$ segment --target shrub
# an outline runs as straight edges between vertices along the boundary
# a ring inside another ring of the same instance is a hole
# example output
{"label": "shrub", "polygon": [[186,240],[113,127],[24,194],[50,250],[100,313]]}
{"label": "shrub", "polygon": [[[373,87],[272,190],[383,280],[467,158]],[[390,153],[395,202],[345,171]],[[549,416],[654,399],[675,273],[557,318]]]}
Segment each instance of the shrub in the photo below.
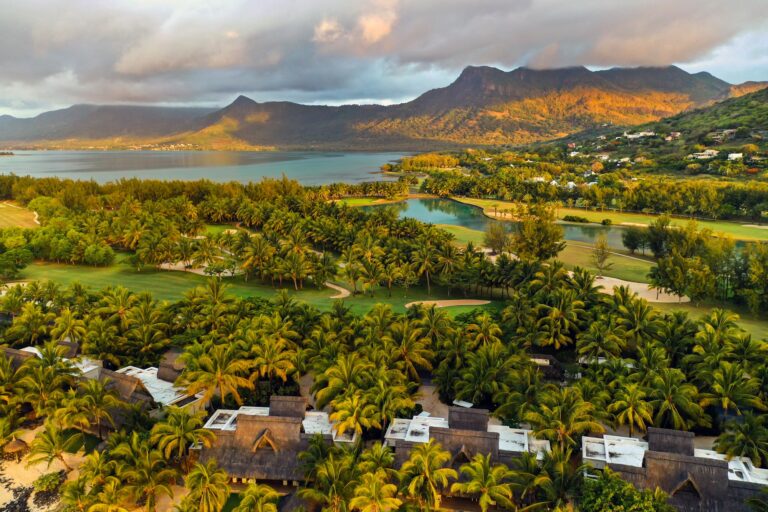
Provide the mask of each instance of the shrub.
{"label": "shrub", "polygon": [[563,221],[569,222],[584,223],[589,223],[588,219],[584,217],[572,215],[567,215],[563,217]]}
{"label": "shrub", "polygon": [[674,512],[673,508],[666,503],[666,495],[659,491],[655,492],[648,490],[638,490],[631,484],[623,480],[610,470],[606,470],[599,478],[585,481],[582,495],[579,505],[582,512],[612,512],[616,511],[647,512]]}
{"label": "shrub", "polygon": [[612,224],[612,220],[608,218],[601,220],[601,224],[605,226],[609,226]]}
{"label": "shrub", "polygon": [[55,491],[59,488],[63,481],[63,477],[62,472],[54,472],[45,474],[36,479],[33,484],[34,491],[41,493]]}

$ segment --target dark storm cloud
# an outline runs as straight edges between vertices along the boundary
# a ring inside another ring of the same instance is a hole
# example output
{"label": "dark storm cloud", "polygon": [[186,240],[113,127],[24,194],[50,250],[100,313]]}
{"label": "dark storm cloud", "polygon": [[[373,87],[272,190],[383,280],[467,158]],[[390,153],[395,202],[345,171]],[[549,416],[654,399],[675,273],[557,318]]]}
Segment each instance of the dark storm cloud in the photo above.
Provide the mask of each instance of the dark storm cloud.
{"label": "dark storm cloud", "polygon": [[[237,0],[204,1],[196,0],[5,0],[0,25],[0,109],[13,111],[36,110],[47,105],[77,102],[223,102],[242,92],[260,99],[290,99],[312,102],[399,100],[448,82],[467,64],[549,67],[574,65],[625,66],[710,62],[717,69],[746,47],[766,45],[767,0],[507,0]],[[752,67],[741,61],[738,78],[767,79],[766,61],[760,58]]]}

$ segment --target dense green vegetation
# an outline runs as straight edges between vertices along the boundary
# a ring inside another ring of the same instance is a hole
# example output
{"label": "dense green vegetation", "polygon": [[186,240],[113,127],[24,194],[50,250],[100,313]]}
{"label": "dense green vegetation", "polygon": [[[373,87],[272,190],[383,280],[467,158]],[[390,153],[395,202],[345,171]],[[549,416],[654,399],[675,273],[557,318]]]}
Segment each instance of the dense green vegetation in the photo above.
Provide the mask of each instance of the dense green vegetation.
{"label": "dense green vegetation", "polygon": [[[151,512],[169,497],[180,511],[276,510],[281,495],[271,487],[253,482],[233,498],[228,475],[212,461],[195,462],[189,447],[210,445],[215,435],[201,426],[216,407],[265,406],[271,395],[305,395],[334,422],[337,433],[355,432],[360,442],[344,449],[315,439],[301,457],[307,482],[296,493],[310,505],[330,511],[438,510],[447,497],[476,500],[481,510],[610,510],[667,511],[666,496],[658,490],[638,491],[609,472],[589,481],[580,457],[582,436],[620,429],[639,437],[652,425],[715,436],[714,449],[729,456],[749,457],[757,467],[768,465],[768,371],[768,344],[755,322],[742,325],[737,315],[719,308],[695,317],[676,305],[656,308],[624,286],[604,291],[594,273],[650,278],[656,288],[692,298],[697,303],[734,303],[763,315],[768,309],[768,246],[754,242],[743,247],[693,222],[675,226],[666,214],[624,231],[627,251],[652,254],[653,262],[610,253],[603,239],[594,248],[564,243],[556,217],[563,206],[582,207],[587,221],[624,215],[623,209],[759,220],[768,208],[768,189],[762,181],[669,181],[623,167],[607,170],[601,162],[577,162],[562,146],[527,152],[469,152],[409,158],[395,171],[426,173],[422,191],[468,197],[493,216],[517,220],[513,227],[497,223],[486,234],[401,219],[390,209],[367,211],[347,205],[403,197],[413,180],[406,176],[393,183],[304,187],[286,179],[253,184],[130,180],[108,184],[0,176],[0,198],[18,202],[39,213],[39,228],[0,228],[0,270],[3,278],[31,280],[9,288],[0,299],[0,339],[13,348],[35,346],[41,354],[16,365],[0,354],[0,447],[34,429],[27,462],[64,471],[39,479],[36,492],[58,492],[66,511],[120,511],[139,506]],[[503,425],[528,428],[552,446],[540,461],[530,452],[506,466],[480,453],[458,466],[436,441],[417,445],[401,465],[381,440],[389,423],[421,412],[420,398],[433,390],[439,402],[467,401],[490,412]],[[156,366],[167,349],[180,348],[184,369],[176,384],[204,399],[206,410],[195,414],[171,407],[157,417],[121,402],[107,382],[80,379],[58,342],[78,342],[84,355],[102,361],[107,368]],[[404,303],[456,297],[494,298],[489,307],[453,311]],[[533,354],[551,355],[559,364],[555,375],[537,366]],[[352,296],[337,302],[325,283],[344,285]]]}

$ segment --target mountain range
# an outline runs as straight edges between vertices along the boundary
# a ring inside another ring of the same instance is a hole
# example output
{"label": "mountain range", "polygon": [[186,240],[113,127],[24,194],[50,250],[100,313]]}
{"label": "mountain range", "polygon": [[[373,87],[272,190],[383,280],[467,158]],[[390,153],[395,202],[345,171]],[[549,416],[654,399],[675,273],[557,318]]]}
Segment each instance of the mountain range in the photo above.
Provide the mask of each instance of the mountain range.
{"label": "mountain range", "polygon": [[447,87],[431,90],[408,102],[392,106],[370,105],[317,106],[285,102],[256,102],[242,95],[223,109],[147,107],[143,106],[77,105],[27,118],[0,116],[0,147],[90,148],[229,149],[375,149],[410,150],[436,149],[466,145],[518,144],[556,138],[606,124],[627,126],[642,124],[768,87],[768,82],[750,82],[734,85],[705,72],[691,74],[674,66],[650,68],[620,68],[592,71],[584,67],[538,70],[523,67],[508,71],[486,66],[471,66],[464,69],[457,79]]}

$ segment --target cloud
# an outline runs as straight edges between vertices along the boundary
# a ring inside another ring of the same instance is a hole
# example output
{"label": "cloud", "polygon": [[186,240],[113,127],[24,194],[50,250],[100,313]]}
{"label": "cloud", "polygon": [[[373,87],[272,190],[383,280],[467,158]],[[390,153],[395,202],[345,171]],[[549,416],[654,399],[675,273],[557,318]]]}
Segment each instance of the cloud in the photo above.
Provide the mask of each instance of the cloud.
{"label": "cloud", "polygon": [[336,103],[357,98],[384,101],[401,101],[433,87],[447,85],[465,65],[553,67],[583,65],[599,67],[680,64],[696,70],[709,63],[722,79],[768,79],[768,66],[762,53],[746,60],[745,50],[768,47],[768,3],[764,0],[621,0],[324,0],[209,0],[30,0],[5,4],[0,30],[0,111],[37,111],[48,106],[82,102],[225,103],[241,92],[257,98]]}

